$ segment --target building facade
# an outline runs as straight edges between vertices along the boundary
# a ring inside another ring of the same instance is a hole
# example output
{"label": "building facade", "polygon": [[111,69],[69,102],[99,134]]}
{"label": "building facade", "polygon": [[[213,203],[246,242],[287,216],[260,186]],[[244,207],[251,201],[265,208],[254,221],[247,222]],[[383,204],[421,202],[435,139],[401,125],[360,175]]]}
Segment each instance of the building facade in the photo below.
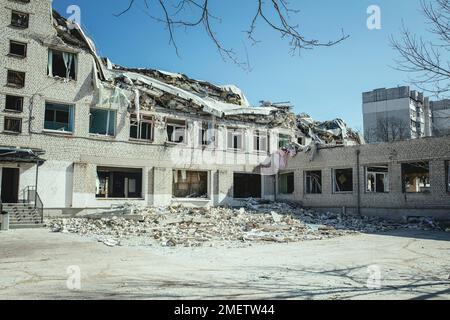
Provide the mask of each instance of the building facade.
{"label": "building facade", "polygon": [[363,105],[364,135],[367,143],[387,142],[428,137],[432,135],[432,117],[429,99],[425,97],[422,93],[412,90],[407,86],[392,88],[387,89],[383,88],[363,93]]}
{"label": "building facade", "polygon": [[446,136],[450,135],[450,99],[445,99],[438,101],[431,101],[431,105],[433,126],[433,135],[438,136]]}
{"label": "building facade", "polygon": [[[0,52],[3,69],[0,73],[0,145],[6,148],[37,150],[46,161],[39,167],[38,192],[48,213],[76,213],[88,209],[103,208],[128,202],[139,205],[167,205],[177,203],[200,206],[240,203],[238,199],[251,197],[274,199],[275,176],[260,176],[261,164],[269,161],[280,145],[296,139],[296,131],[288,120],[293,117],[288,107],[268,105],[251,108],[240,90],[233,86],[219,86],[156,70],[127,69],[112,65],[108,60],[98,58],[92,42],[77,25],[73,25],[53,11],[49,0],[29,1],[1,0],[0,29]],[[4,202],[21,201],[22,191],[36,183],[35,163],[17,163],[10,159],[0,162],[1,189]]]}
{"label": "building facade", "polygon": [[344,147],[320,147],[313,157],[308,153],[300,153],[289,161],[288,168],[279,173],[279,179],[290,179],[293,183],[289,190],[278,189],[277,199],[296,201],[307,207],[358,215],[375,216],[398,220],[402,220],[413,217],[425,216],[447,221],[450,220],[450,137],[431,138]]}

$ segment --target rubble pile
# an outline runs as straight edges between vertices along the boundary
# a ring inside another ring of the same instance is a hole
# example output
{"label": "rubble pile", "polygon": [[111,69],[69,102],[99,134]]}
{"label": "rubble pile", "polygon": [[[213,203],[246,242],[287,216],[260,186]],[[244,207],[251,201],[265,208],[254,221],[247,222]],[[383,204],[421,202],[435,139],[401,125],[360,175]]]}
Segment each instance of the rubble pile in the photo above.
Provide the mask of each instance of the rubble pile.
{"label": "rubble pile", "polygon": [[139,220],[129,219],[126,215],[100,218],[58,218],[47,221],[46,226],[54,232],[65,232],[94,237],[108,246],[123,244],[126,240],[139,238],[143,242],[148,245],[158,244],[162,246],[199,246],[232,245],[238,243],[275,242],[294,242],[308,240],[317,240],[336,237],[361,232],[376,232],[402,228],[434,229],[438,227],[430,221],[419,221],[413,224],[400,224],[390,223],[372,218],[361,218],[331,213],[320,213],[304,209],[288,203],[261,203],[249,200],[245,207],[237,209],[220,207],[212,208],[189,208],[178,206],[139,209],[134,211],[143,216]]}
{"label": "rubble pile", "polygon": [[297,116],[297,127],[304,135],[311,138],[314,143],[321,145],[329,144],[334,145],[348,145],[363,144],[364,142],[361,136],[346,125],[344,121],[340,119],[336,119],[329,121],[322,122],[313,120],[309,115],[303,113],[298,115]]}

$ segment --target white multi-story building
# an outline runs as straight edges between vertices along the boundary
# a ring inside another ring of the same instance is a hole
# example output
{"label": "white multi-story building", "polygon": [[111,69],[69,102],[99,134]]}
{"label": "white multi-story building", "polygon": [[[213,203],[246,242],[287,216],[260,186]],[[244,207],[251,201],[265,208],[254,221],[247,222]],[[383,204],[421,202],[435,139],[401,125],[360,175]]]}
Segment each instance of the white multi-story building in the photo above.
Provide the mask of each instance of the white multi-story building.
{"label": "white multi-story building", "polygon": [[203,206],[235,203],[243,197],[274,199],[276,180],[274,174],[261,175],[261,170],[266,170],[272,154],[278,151],[281,141],[296,139],[295,117],[287,106],[266,105],[253,108],[239,89],[234,86],[219,86],[202,81],[193,80],[183,75],[148,69],[131,69],[118,66],[98,57],[93,43],[78,25],[72,24],[53,11],[50,0],[0,0],[0,63],[3,68],[0,72],[0,188],[3,203],[35,200],[35,187],[46,210],[55,212],[72,213],[129,202],[139,205],[167,205],[175,203]]}
{"label": "white multi-story building", "polygon": [[433,135],[438,136],[450,135],[450,99],[446,99],[438,101],[431,101],[431,106],[433,122]]}

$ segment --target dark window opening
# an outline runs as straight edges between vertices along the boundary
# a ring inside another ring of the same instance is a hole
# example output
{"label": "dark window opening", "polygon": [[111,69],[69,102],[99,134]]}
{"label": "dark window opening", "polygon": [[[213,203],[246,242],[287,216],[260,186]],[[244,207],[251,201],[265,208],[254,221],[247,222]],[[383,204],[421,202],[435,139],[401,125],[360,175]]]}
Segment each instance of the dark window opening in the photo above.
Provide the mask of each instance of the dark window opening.
{"label": "dark window opening", "polygon": [[105,167],[97,167],[96,192],[96,198],[142,198],[142,169],[111,168]]}
{"label": "dark window opening", "polygon": [[199,171],[175,170],[173,172],[173,198],[208,198],[208,176],[207,172]]}
{"label": "dark window opening", "polygon": [[4,131],[17,133],[21,133],[22,129],[22,121],[21,119],[13,118],[9,118],[5,117],[4,122]]}
{"label": "dark window opening", "polygon": [[173,120],[169,120],[166,127],[167,137],[167,141],[169,142],[183,144],[181,143],[186,143],[186,125],[185,121]]}
{"label": "dark window opening", "polygon": [[408,193],[426,193],[430,192],[430,183],[429,166],[429,162],[414,162],[412,163],[403,163],[401,166],[402,170],[403,192]]}
{"label": "dark window opening", "polygon": [[18,88],[23,88],[25,85],[25,73],[23,72],[8,70],[7,77],[7,85],[12,86]]}
{"label": "dark window opening", "polygon": [[243,150],[243,131],[240,129],[236,129],[228,128],[227,131],[227,147],[228,149],[239,150]]}
{"label": "dark window opening", "polygon": [[23,103],[24,99],[23,97],[7,95],[6,98],[5,110],[11,111],[22,112],[23,110]]}
{"label": "dark window opening", "polygon": [[152,141],[153,139],[153,121],[151,117],[143,116],[140,117],[140,121],[137,120],[137,116],[135,115],[131,115],[130,122],[130,138],[140,140]]}
{"label": "dark window opening", "polygon": [[334,169],[334,174],[333,179],[334,181],[333,186],[334,184],[334,189],[333,189],[335,193],[346,192],[352,192],[353,190],[353,169],[349,168],[350,169]]}
{"label": "dark window opening", "polygon": [[294,193],[294,173],[288,173],[284,174],[280,174],[279,177],[279,193],[282,194],[290,194]]}
{"label": "dark window opening", "polygon": [[47,70],[49,76],[54,77],[59,77],[69,79],[76,80],[77,58],[75,54],[71,53],[53,50],[49,49],[48,61],[48,65]]}
{"label": "dark window opening", "polygon": [[389,184],[388,165],[384,165],[380,166],[366,167],[366,192],[373,193],[384,193],[389,192]]}
{"label": "dark window opening", "polygon": [[99,109],[91,108],[90,111],[90,124],[89,133],[94,134],[109,136],[115,136],[116,116],[116,111],[114,110]]}
{"label": "dark window opening", "polygon": [[29,24],[29,14],[21,12],[16,11],[12,11],[11,20],[11,25],[15,27],[22,28],[28,28]]}
{"label": "dark window opening", "polygon": [[74,108],[70,105],[58,104],[50,103],[46,103],[45,114],[44,129],[48,130],[52,130],[66,132],[73,132],[73,112]]}
{"label": "dark window opening", "polygon": [[321,194],[322,192],[322,171],[318,170],[316,171],[305,171],[305,193],[308,194]]}
{"label": "dark window opening", "polygon": [[12,55],[20,57],[26,57],[27,53],[27,44],[25,43],[18,42],[14,41],[10,41],[9,54]]}
{"label": "dark window opening", "polygon": [[233,178],[233,190],[234,192],[233,197],[238,199],[243,198],[261,198],[261,175],[257,174],[252,174],[234,173]]}

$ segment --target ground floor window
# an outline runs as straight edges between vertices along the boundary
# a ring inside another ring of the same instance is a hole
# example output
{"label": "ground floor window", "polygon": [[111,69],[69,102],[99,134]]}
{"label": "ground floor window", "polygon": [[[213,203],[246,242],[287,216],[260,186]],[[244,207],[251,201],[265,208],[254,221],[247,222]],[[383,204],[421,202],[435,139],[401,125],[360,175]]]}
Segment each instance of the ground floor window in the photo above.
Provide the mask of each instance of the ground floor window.
{"label": "ground floor window", "polygon": [[316,171],[305,171],[305,194],[321,194],[322,192],[322,171],[318,170]]}
{"label": "ground floor window", "polygon": [[418,162],[404,163],[401,165],[402,171],[403,191],[406,193],[423,193],[430,192],[430,181],[429,166],[429,162],[424,161],[422,162]]}
{"label": "ground floor window", "polygon": [[284,174],[280,174],[278,183],[279,189],[279,193],[282,194],[290,194],[294,193],[294,173],[286,173]]}
{"label": "ground floor window", "polygon": [[173,173],[173,197],[178,198],[208,198],[208,173],[203,171],[174,170]]}
{"label": "ground floor window", "polygon": [[333,192],[337,193],[352,192],[353,190],[353,170],[352,168],[348,168],[346,169],[334,169],[333,172]]}
{"label": "ground floor window", "polygon": [[105,167],[97,167],[96,194],[96,198],[142,198],[142,169],[115,168]]}
{"label": "ground floor window", "polygon": [[257,174],[234,173],[233,178],[233,198],[261,198],[261,175]]}
{"label": "ground floor window", "polygon": [[66,132],[73,132],[73,127],[74,109],[72,105],[59,104],[47,102],[45,106],[45,114],[44,129],[48,130],[52,130]]}
{"label": "ground floor window", "polygon": [[376,166],[366,167],[366,192],[371,193],[384,193],[389,192],[389,184],[388,165],[382,165]]}

